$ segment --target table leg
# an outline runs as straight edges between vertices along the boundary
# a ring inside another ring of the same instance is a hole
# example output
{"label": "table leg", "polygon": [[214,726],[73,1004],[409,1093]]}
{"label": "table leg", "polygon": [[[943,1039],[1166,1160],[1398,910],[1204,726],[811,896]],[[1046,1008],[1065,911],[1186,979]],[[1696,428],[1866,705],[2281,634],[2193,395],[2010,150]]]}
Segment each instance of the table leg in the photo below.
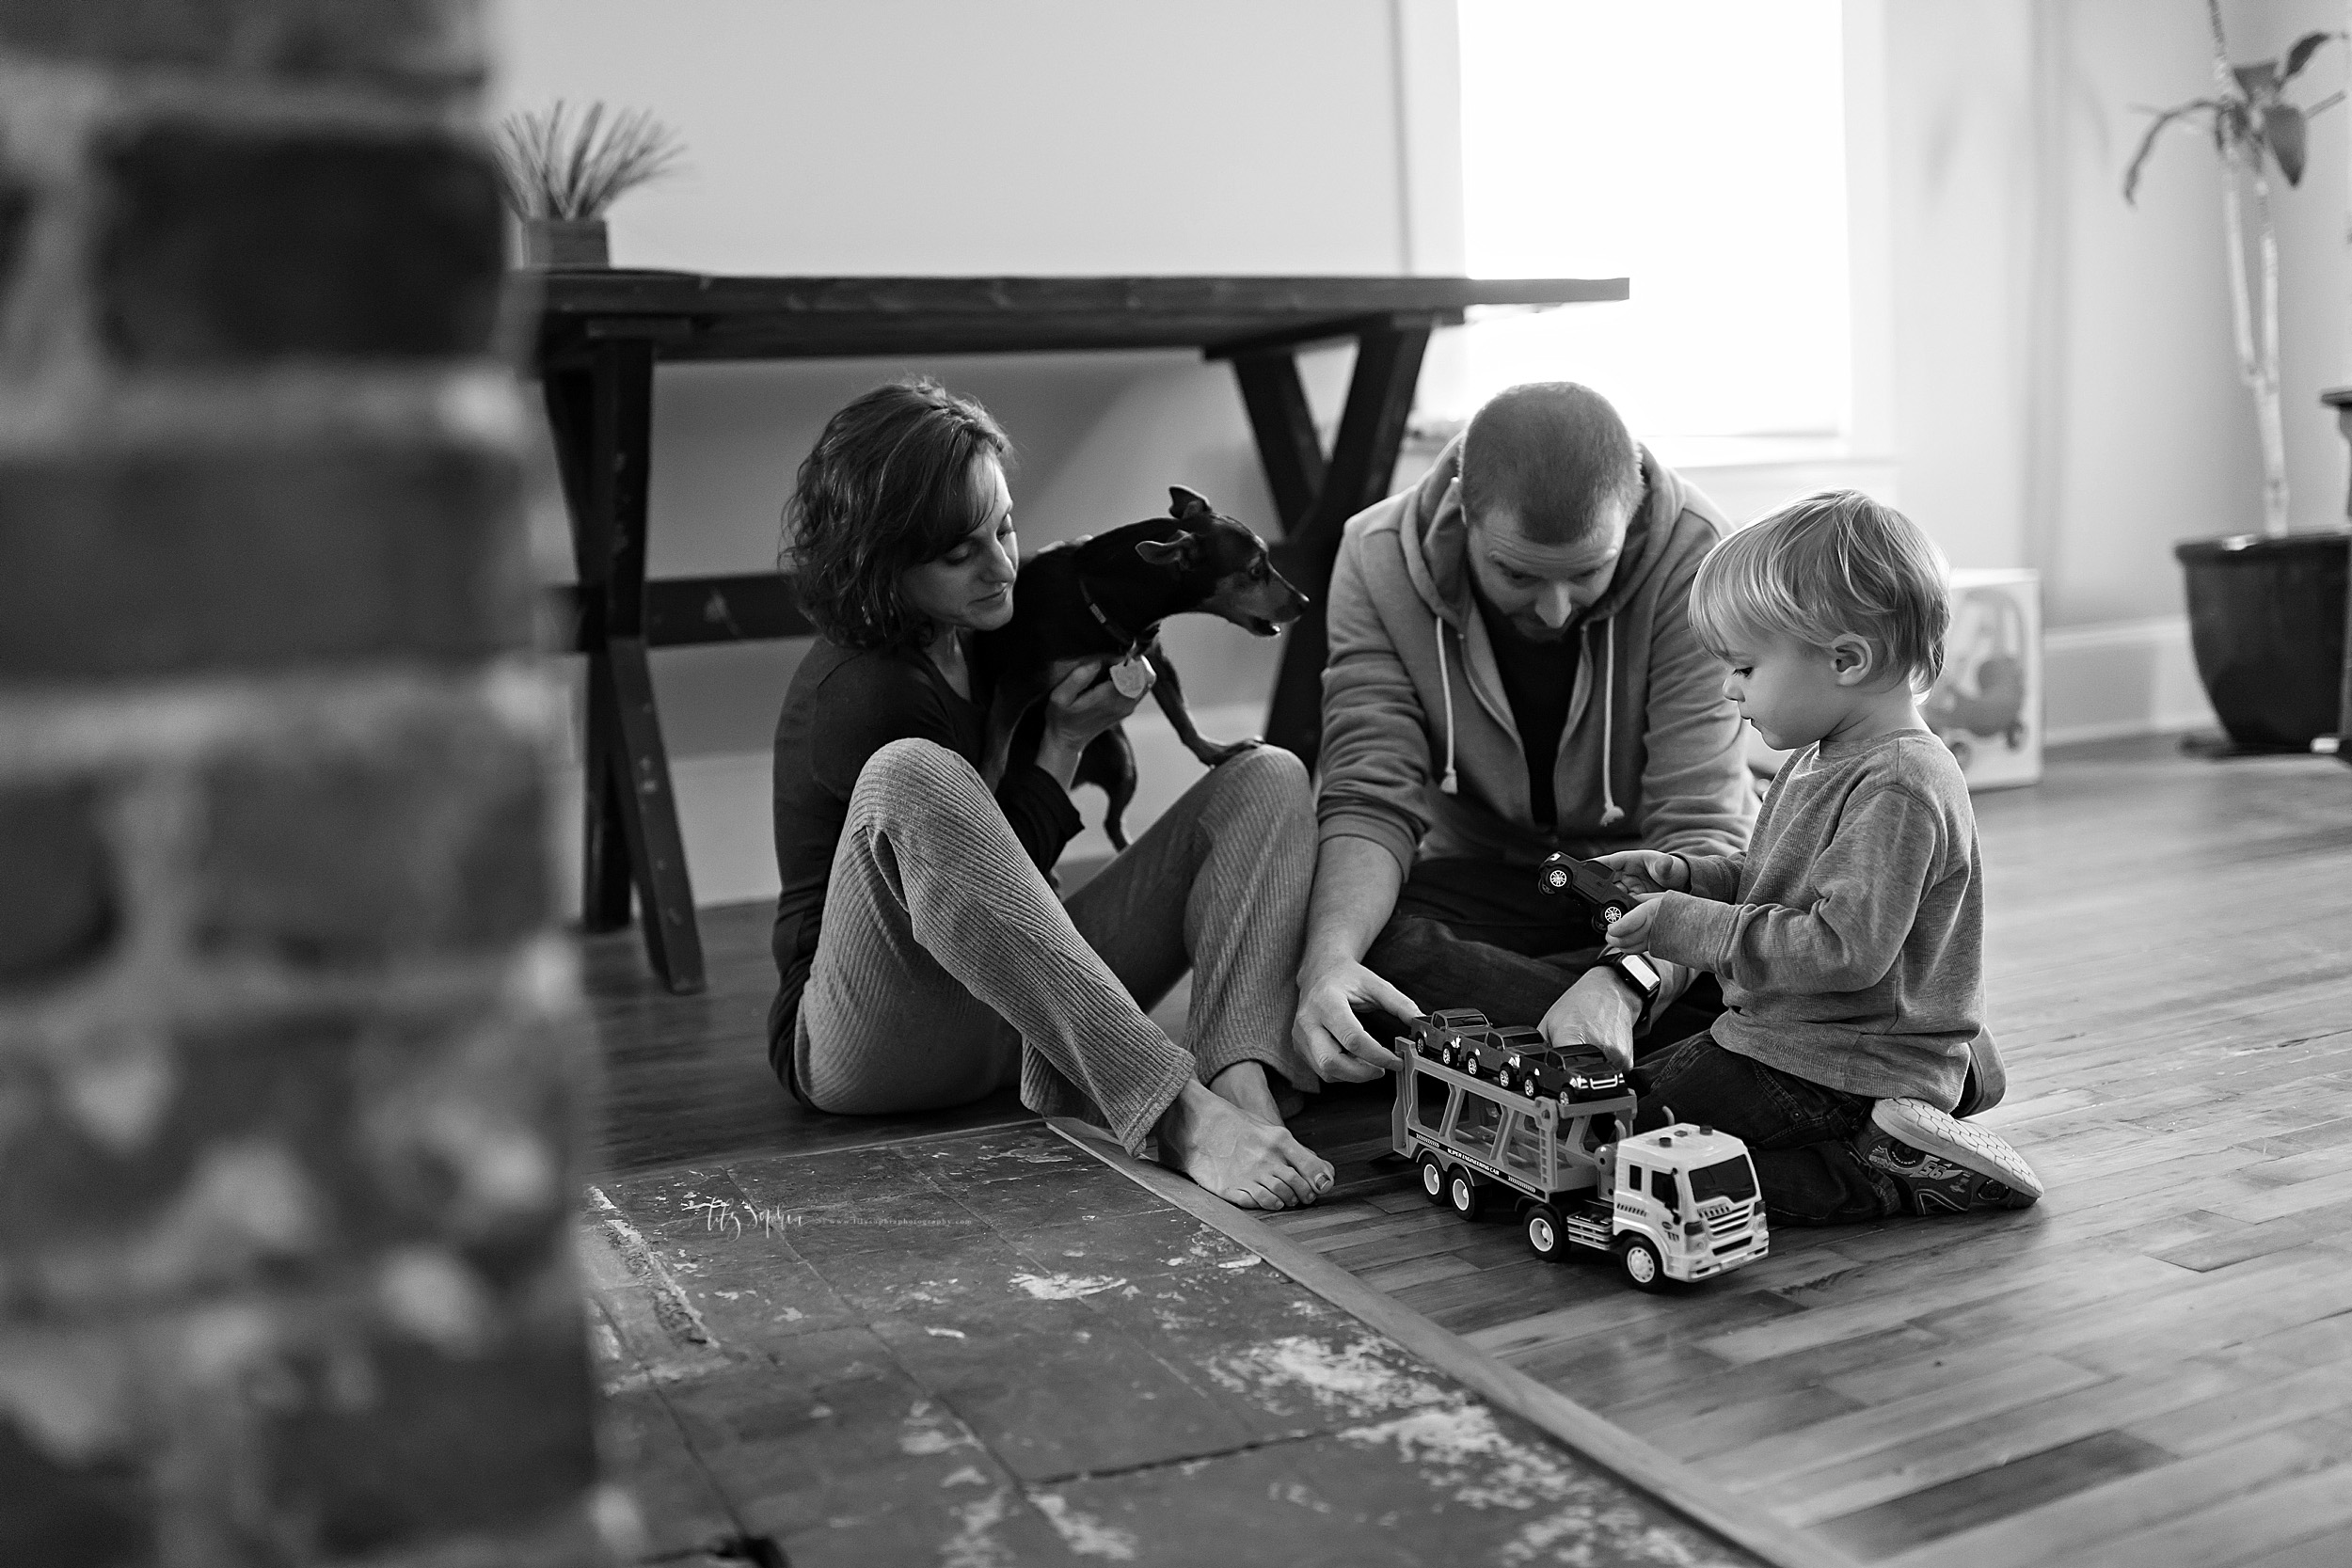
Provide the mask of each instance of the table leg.
{"label": "table leg", "polygon": [[631,916],[631,873],[626,840],[625,775],[617,729],[617,706],[608,653],[598,649],[589,655],[583,744],[583,785],[582,926],[591,934],[625,928]]}
{"label": "table leg", "polygon": [[597,344],[587,367],[548,372],[545,391],[573,528],[575,561],[584,605],[582,639],[589,663],[584,767],[583,925],[590,930],[614,929],[627,923],[631,882],[644,914],[644,937],[651,967],[674,993],[699,992],[706,983],[693,902],[646,659],[644,589],[654,353],[648,341],[619,341]]}
{"label": "table leg", "polygon": [[1330,455],[1298,522],[1289,517],[1287,499],[1297,496],[1312,467],[1297,456],[1303,450],[1319,451],[1293,361],[1286,381],[1264,362],[1275,356],[1236,357],[1236,370],[1278,505],[1285,510],[1286,537],[1280,553],[1284,571],[1312,602],[1288,632],[1265,733],[1268,741],[1293,751],[1312,769],[1320,751],[1321,677],[1327,652],[1326,603],[1332,566],[1346,520],[1388,494],[1430,331],[1428,325],[1384,325],[1362,332],[1343,416]]}

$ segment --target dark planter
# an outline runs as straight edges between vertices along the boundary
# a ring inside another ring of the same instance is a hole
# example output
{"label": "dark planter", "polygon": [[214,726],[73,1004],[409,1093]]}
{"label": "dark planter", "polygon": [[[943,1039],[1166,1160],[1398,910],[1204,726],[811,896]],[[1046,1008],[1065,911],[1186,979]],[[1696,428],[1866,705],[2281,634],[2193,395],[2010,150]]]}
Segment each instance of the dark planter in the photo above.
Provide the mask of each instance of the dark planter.
{"label": "dark planter", "polygon": [[2347,562],[2352,560],[2352,530],[2328,530],[2271,538],[2252,535],[2184,542],[2174,550],[2185,570],[2191,635],[2196,662],[2207,694],[2233,743],[2248,749],[2306,750],[2313,737],[2337,731],[2345,651]]}
{"label": "dark planter", "polygon": [[604,219],[554,219],[533,218],[522,222],[523,266],[553,270],[598,269],[610,266],[607,223]]}

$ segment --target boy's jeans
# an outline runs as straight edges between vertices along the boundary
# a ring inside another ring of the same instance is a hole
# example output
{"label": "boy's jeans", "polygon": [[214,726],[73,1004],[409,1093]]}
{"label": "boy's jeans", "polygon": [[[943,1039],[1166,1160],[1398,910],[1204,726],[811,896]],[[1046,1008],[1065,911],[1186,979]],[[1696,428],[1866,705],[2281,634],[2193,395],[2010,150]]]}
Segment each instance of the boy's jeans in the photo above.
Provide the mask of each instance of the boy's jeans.
{"label": "boy's jeans", "polygon": [[1878,1219],[1906,1212],[1906,1196],[1893,1176],[1867,1166],[1852,1145],[1855,1135],[1868,1126],[1873,1100],[1811,1083],[1723,1048],[1705,1030],[1660,1052],[1644,1065],[1647,1079],[1634,1130],[1643,1132],[1677,1121],[1702,1123],[1740,1137],[1749,1148],[1769,1214],[1775,1222],[1807,1226],[1845,1224]]}

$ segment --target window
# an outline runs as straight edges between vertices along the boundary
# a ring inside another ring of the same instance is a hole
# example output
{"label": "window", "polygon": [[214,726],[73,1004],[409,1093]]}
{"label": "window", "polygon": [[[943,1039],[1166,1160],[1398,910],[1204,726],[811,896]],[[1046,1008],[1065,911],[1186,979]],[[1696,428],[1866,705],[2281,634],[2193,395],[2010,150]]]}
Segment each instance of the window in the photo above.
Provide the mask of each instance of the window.
{"label": "window", "polygon": [[1675,1177],[1671,1171],[1660,1170],[1653,1173],[1651,1179],[1651,1196],[1667,1209],[1670,1213],[1678,1212],[1679,1202]]}
{"label": "window", "polygon": [[1629,276],[1630,301],[1486,320],[1467,333],[1469,405],[1519,380],[1576,379],[1603,391],[1642,436],[1839,436],[1850,428],[1852,391],[1841,0],[1460,0],[1466,251],[1473,277]]}

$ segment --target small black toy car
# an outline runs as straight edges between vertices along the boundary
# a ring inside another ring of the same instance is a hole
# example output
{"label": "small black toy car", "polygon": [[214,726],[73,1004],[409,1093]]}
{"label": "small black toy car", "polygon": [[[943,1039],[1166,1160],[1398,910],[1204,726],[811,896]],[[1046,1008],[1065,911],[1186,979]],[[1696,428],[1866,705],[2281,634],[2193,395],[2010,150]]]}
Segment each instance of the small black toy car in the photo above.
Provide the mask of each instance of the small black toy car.
{"label": "small black toy car", "polygon": [[1504,1086],[1509,1085],[1512,1062],[1527,1052],[1543,1049],[1543,1038],[1538,1029],[1521,1026],[1489,1027],[1481,1037],[1474,1037],[1475,1043],[1470,1054],[1470,1065],[1463,1069],[1474,1075]]}
{"label": "small black toy car", "polygon": [[1545,858],[1539,867],[1539,887],[1548,894],[1566,895],[1585,911],[1596,931],[1605,937],[1608,927],[1632,910],[1638,902],[1630,890],[1601,865],[1559,851]]}
{"label": "small black toy car", "polygon": [[1485,1037],[1490,1026],[1484,1013],[1472,1008],[1441,1009],[1415,1020],[1406,1031],[1416,1050],[1448,1067],[1462,1070],[1472,1070],[1467,1063],[1471,1046]]}
{"label": "small black toy car", "polygon": [[1506,1066],[1504,1086],[1530,1097],[1558,1096],[1564,1104],[1577,1101],[1615,1097],[1625,1091],[1626,1076],[1597,1048],[1579,1042],[1564,1048],[1544,1046],[1538,1039],[1535,1048],[1513,1053]]}

